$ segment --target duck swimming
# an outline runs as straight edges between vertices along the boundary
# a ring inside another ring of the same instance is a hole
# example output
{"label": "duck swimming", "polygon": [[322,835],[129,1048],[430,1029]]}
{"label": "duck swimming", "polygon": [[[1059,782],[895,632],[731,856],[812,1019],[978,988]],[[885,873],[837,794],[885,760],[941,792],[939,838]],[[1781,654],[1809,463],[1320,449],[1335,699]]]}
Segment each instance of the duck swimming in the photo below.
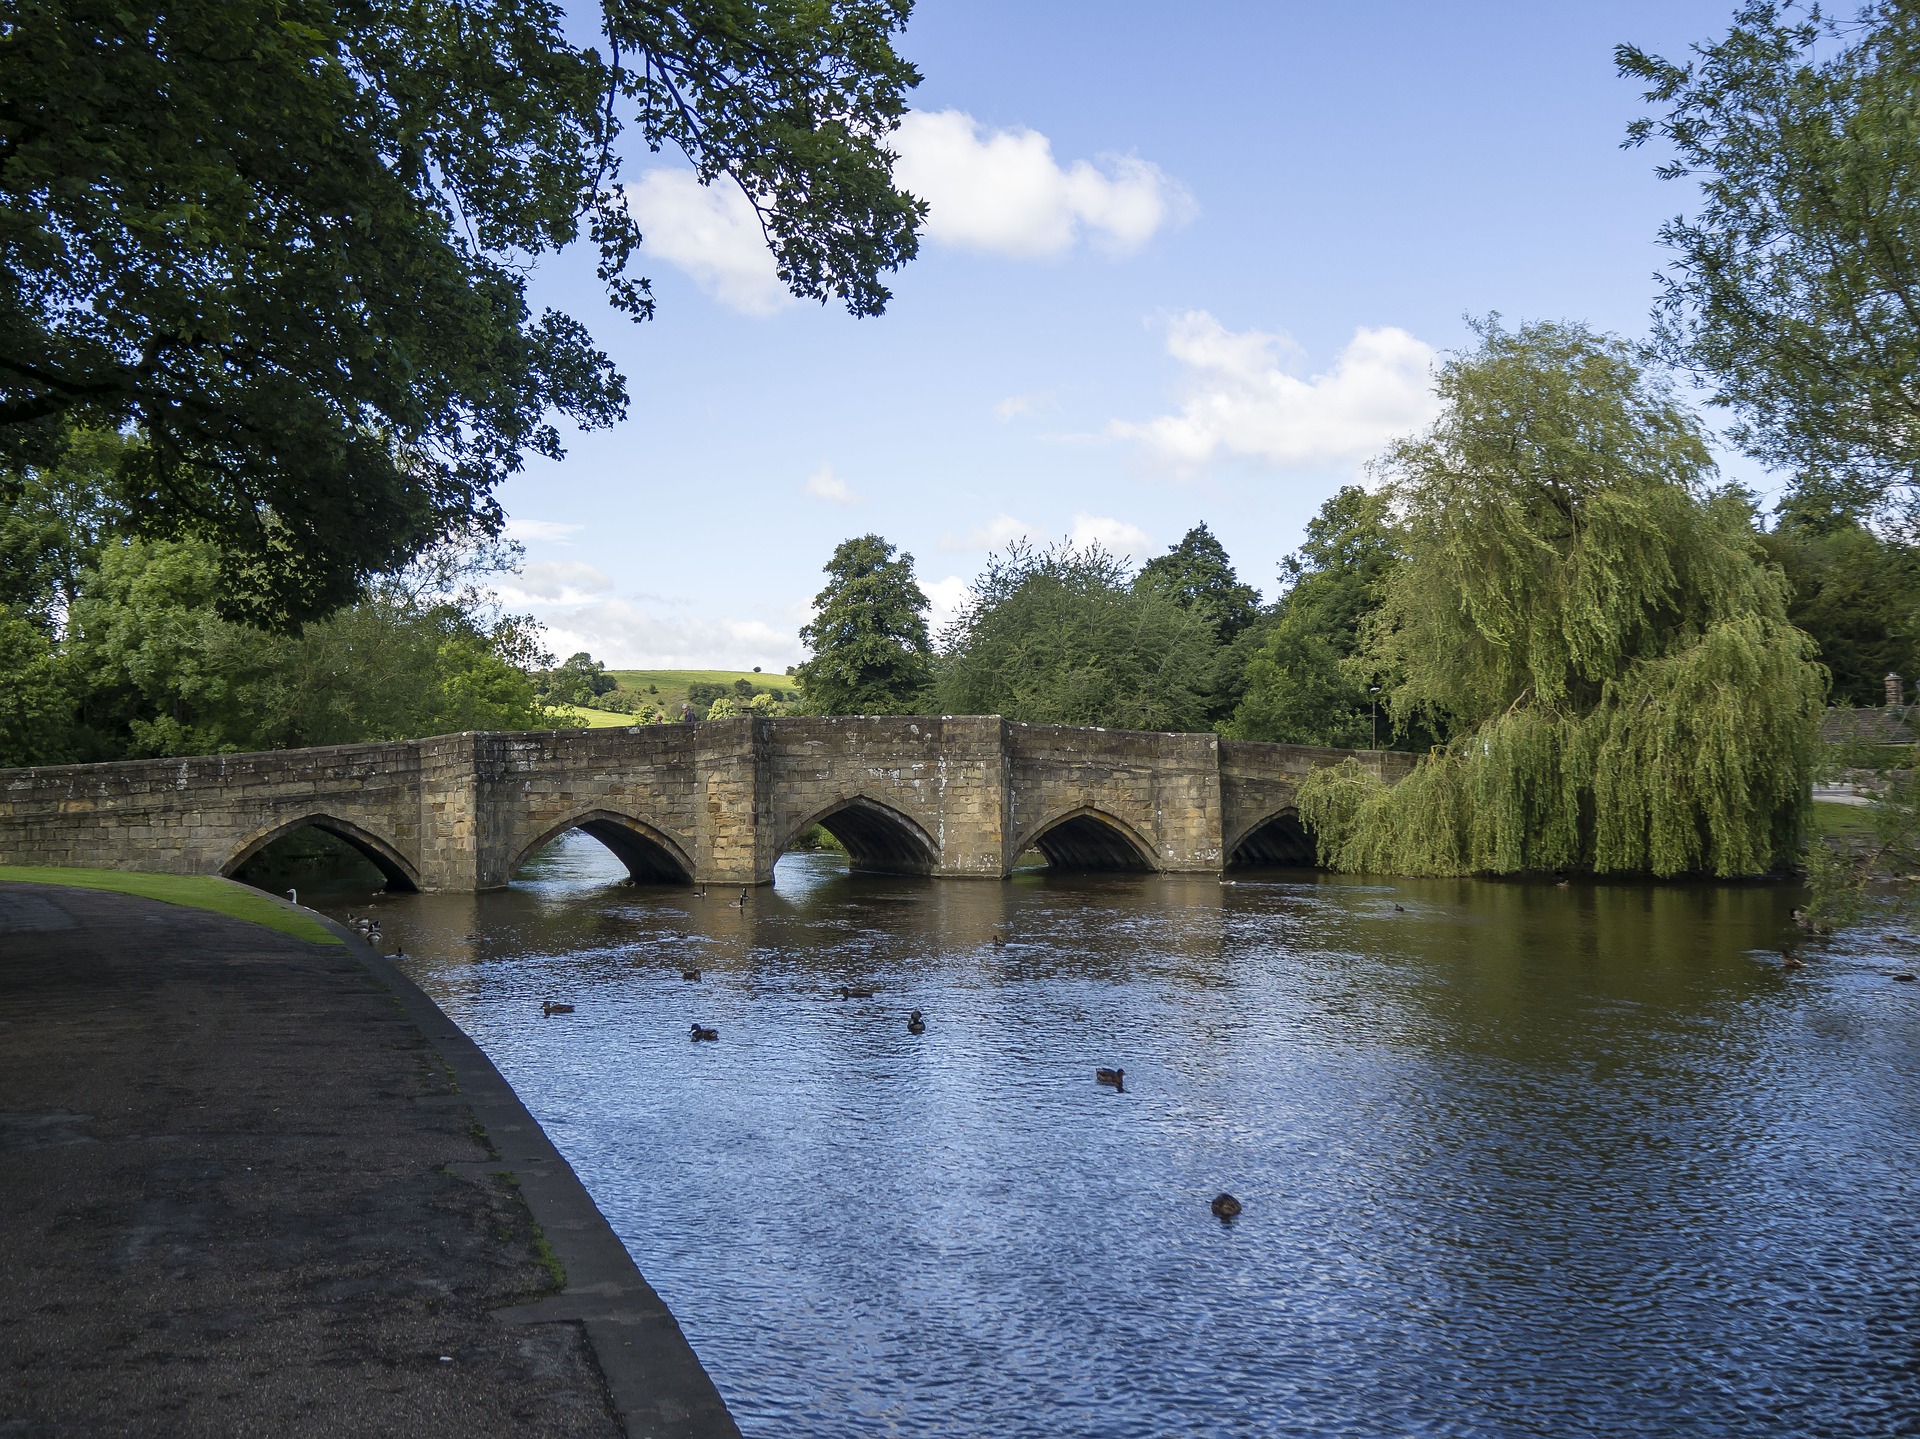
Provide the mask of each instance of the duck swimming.
{"label": "duck swimming", "polygon": [[1124,1093],[1124,1070],[1119,1068],[1096,1068],[1096,1080],[1098,1084],[1111,1086],[1118,1092]]}
{"label": "duck swimming", "polygon": [[550,1016],[558,1014],[566,1014],[575,1012],[575,1005],[548,1001],[543,1003],[542,1008],[543,1016]]}
{"label": "duck swimming", "polygon": [[841,1000],[860,999],[870,999],[876,996],[874,990],[842,987],[838,990]]}
{"label": "duck swimming", "polygon": [[1224,1221],[1229,1221],[1242,1213],[1243,1207],[1240,1201],[1230,1193],[1222,1192],[1211,1201],[1210,1208],[1214,1215]]}
{"label": "duck swimming", "polygon": [[907,1021],[907,1028],[910,1034],[919,1034],[924,1032],[926,1027],[921,1011],[915,1008],[910,1014]]}
{"label": "duck swimming", "polygon": [[701,980],[702,976],[701,970],[697,968],[690,968],[681,970],[681,977],[684,981],[697,982]]}
{"label": "duck swimming", "polygon": [[719,1037],[717,1029],[708,1028],[695,1023],[690,1026],[691,1032],[691,1038],[692,1042],[717,1041]]}

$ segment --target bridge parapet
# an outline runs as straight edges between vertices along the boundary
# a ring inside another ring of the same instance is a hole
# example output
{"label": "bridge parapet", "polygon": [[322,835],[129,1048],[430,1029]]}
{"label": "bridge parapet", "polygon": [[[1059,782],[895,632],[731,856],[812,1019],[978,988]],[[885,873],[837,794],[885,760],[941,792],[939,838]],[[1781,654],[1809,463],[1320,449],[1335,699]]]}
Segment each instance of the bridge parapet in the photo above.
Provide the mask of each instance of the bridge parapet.
{"label": "bridge parapet", "polygon": [[279,836],[308,825],[337,834],[378,864],[395,886],[472,891],[503,886],[538,846],[574,827],[601,838],[640,880],[766,883],[780,854],[816,823],[838,836],[857,869],[951,877],[1004,877],[1030,847],[1062,867],[1209,872],[1241,858],[1298,857],[1298,834],[1279,846],[1259,838],[1291,816],[1295,784],[1308,770],[1355,754],[1390,781],[1410,769],[1411,756],[1225,741],[1215,737],[1011,723],[995,717],[758,717],[625,729],[463,734],[384,744],[0,771],[0,862],[230,874]]}

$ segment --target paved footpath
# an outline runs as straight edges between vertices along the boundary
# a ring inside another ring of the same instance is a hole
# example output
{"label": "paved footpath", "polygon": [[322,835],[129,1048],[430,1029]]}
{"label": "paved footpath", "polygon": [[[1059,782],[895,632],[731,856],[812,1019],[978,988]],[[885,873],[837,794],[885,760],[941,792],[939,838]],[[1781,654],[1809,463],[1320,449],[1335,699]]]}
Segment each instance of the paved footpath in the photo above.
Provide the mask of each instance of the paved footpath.
{"label": "paved footpath", "polygon": [[558,1155],[484,1057],[412,985],[358,941],[321,945],[211,913],[102,891],[0,882],[0,1436],[633,1436],[729,1439],[738,1432],[679,1330]]}

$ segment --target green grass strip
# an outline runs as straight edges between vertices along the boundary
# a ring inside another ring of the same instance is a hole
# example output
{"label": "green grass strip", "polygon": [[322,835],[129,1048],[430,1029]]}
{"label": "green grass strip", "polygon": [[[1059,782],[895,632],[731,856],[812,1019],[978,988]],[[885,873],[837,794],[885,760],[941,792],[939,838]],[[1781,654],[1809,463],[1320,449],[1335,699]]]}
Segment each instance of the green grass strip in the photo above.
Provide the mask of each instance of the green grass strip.
{"label": "green grass strip", "polygon": [[286,908],[262,892],[217,876],[159,874],[99,869],[0,865],[0,880],[104,890],[210,911],[261,925],[300,939],[321,944],[340,944],[344,942],[308,914]]}
{"label": "green grass strip", "polygon": [[1868,806],[1848,805],[1830,802],[1815,801],[1811,808],[1811,828],[1815,836],[1823,838],[1872,838],[1876,832],[1872,811]]}

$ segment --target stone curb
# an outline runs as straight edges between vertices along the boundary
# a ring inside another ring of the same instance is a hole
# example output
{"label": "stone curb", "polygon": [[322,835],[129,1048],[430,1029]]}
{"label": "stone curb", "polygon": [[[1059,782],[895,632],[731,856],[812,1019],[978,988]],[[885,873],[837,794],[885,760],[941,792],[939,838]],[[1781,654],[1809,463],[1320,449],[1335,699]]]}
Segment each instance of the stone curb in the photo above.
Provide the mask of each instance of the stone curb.
{"label": "stone curb", "polygon": [[565,1288],[543,1300],[495,1311],[505,1323],[580,1323],[589,1339],[628,1439],[741,1439],[737,1425],[669,1310],[655,1293],[568,1164],[485,1054],[416,984],[351,930],[314,911],[281,899],[276,902],[314,918],[343,939],[362,964],[398,998],[407,1015],[451,1069],[461,1095],[499,1153],[499,1159],[454,1167],[474,1175],[510,1174],[566,1273]]}

